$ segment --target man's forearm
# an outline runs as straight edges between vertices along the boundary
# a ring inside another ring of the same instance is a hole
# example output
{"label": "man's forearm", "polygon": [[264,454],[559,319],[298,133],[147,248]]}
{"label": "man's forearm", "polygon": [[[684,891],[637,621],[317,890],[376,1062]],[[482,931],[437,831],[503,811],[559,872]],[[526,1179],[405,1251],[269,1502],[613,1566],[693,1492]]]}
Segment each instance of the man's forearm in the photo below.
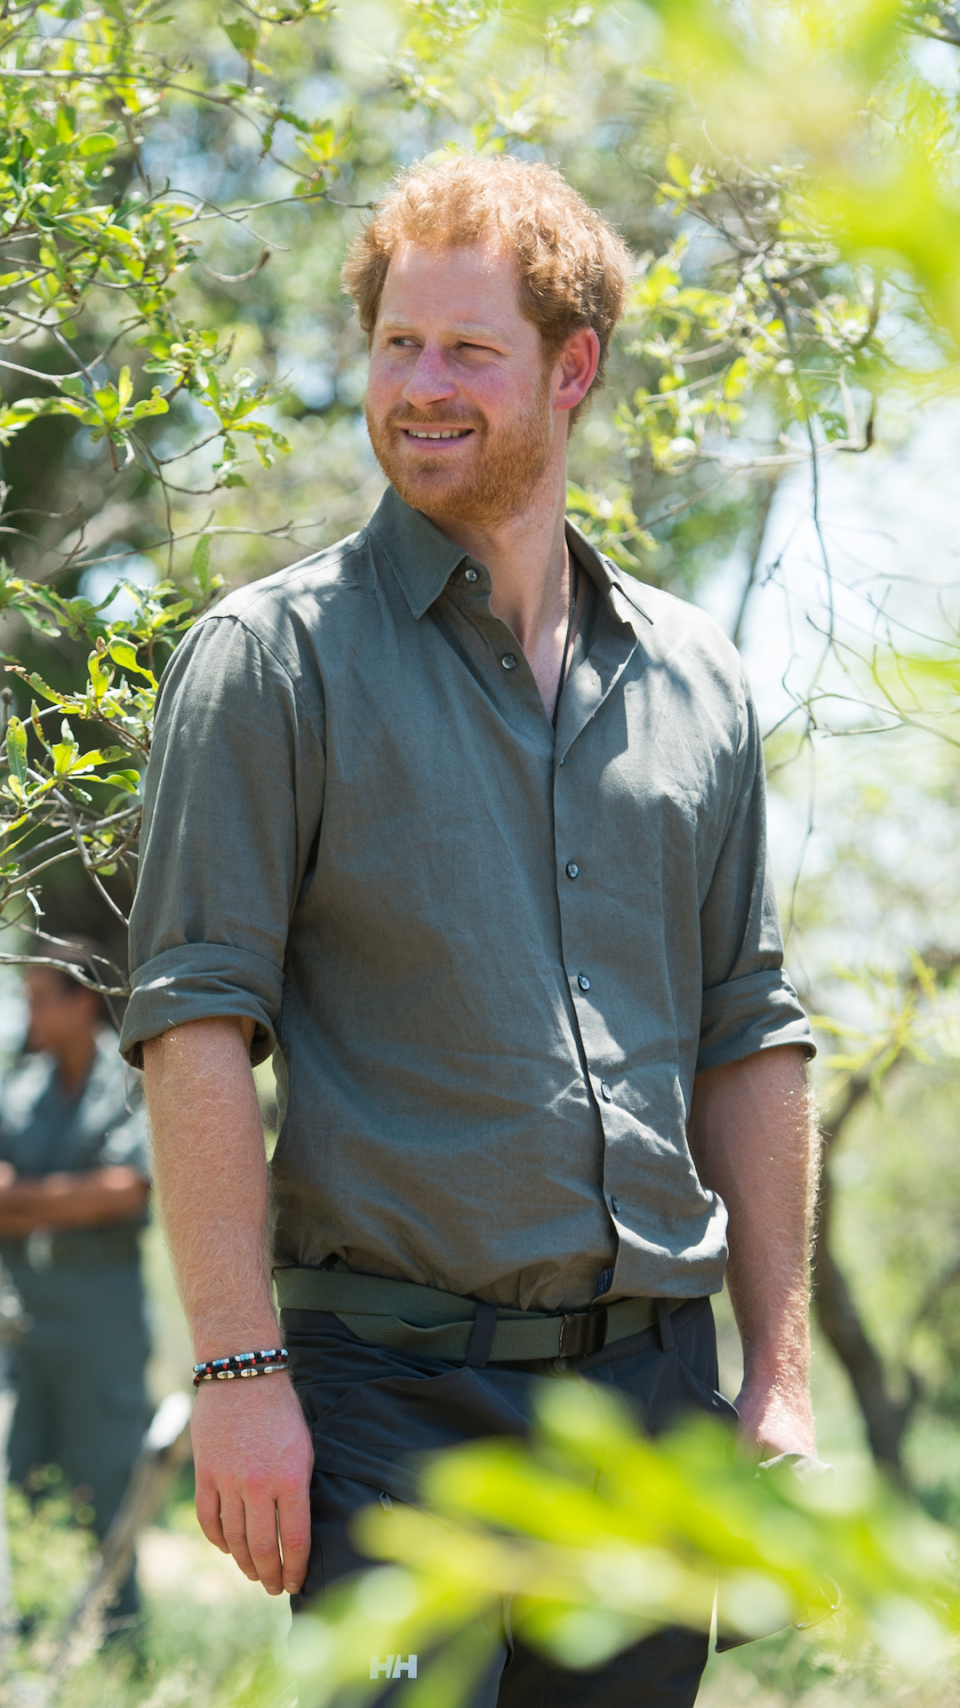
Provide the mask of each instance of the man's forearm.
{"label": "man's forearm", "polygon": [[153,1135],[155,1181],[161,1214],[198,1360],[275,1344],[277,1321],[271,1295],[266,1250],[267,1180],[262,1123],[248,1052],[253,1023],[225,1019],[199,1021],[172,1030],[144,1045],[146,1091]]}
{"label": "man's forearm", "polygon": [[744,1352],[744,1386],[741,1398],[741,1417],[747,1431],[781,1450],[814,1451],[809,1401],[809,1252],[819,1146],[801,1051],[793,1047],[773,1048],[697,1078],[689,1140],[702,1181],[721,1195],[728,1209],[728,1284]]}
{"label": "man's forearm", "polygon": [[0,1237],[25,1237],[38,1228],[54,1231],[107,1226],[136,1219],[144,1212],[149,1194],[149,1183],[132,1168],[117,1166],[75,1173],[65,1172],[34,1178],[22,1178],[0,1185]]}
{"label": "man's forearm", "polygon": [[[154,1137],[155,1175],[162,1216],[194,1342],[196,1361],[277,1346],[280,1334],[270,1288],[267,1255],[267,1178],[261,1119],[249,1059],[253,1023],[225,1019],[197,1022],[172,1030],[144,1046],[147,1095]],[[296,1592],[303,1582],[311,1545],[309,1485],[313,1454],[303,1415],[286,1372],[245,1381],[203,1384],[199,1390],[191,1422],[199,1522],[209,1540],[232,1555],[249,1579],[259,1580],[270,1593]]]}

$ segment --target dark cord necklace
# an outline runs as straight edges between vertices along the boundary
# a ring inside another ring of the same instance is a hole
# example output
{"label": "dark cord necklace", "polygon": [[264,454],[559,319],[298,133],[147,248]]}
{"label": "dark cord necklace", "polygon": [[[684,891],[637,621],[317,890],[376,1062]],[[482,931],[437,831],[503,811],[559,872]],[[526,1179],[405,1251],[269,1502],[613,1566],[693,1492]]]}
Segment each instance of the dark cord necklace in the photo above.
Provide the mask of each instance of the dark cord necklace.
{"label": "dark cord necklace", "polygon": [[580,569],[578,560],[573,557],[573,585],[569,616],[555,700],[551,719],[552,727],[556,730],[560,700],[566,676],[578,601]]}

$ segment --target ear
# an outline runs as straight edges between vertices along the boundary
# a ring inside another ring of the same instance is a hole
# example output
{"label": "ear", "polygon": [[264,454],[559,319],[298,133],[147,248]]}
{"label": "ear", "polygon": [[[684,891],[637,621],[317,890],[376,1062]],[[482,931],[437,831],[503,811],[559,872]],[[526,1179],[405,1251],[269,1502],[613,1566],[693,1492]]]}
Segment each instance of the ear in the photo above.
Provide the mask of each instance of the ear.
{"label": "ear", "polygon": [[555,369],[554,407],[564,412],[575,408],[585,397],[596,376],[600,354],[600,346],[597,334],[592,328],[582,327],[575,330],[566,341],[557,358]]}

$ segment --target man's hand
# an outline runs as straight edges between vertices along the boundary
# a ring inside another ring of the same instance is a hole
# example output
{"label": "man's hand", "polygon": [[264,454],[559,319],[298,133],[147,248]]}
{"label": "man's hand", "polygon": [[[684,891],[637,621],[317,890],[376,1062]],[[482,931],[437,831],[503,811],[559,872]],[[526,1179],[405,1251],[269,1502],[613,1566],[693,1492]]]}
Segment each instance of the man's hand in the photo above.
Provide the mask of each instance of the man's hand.
{"label": "man's hand", "polygon": [[196,1475],[196,1509],[205,1537],[233,1558],[249,1580],[260,1582],[269,1594],[296,1593],[302,1586],[308,1563],[311,1536],[309,1490],[313,1459],[312,1444],[297,1397],[287,1375],[200,1384],[191,1425]]}
{"label": "man's hand", "polygon": [[766,1457],[785,1453],[796,1453],[816,1459],[816,1432],[809,1390],[801,1385],[790,1385],[753,1378],[745,1381],[736,1401],[741,1436],[752,1449],[760,1448]]}

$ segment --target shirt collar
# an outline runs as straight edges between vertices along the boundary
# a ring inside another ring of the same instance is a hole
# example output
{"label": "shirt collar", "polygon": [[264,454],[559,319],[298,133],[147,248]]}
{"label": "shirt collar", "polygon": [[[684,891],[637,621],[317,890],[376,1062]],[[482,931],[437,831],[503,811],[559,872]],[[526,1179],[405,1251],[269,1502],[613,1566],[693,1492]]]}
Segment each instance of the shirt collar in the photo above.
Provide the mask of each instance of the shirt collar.
{"label": "shirt collar", "polygon": [[[653,620],[644,607],[639,596],[642,584],[634,582],[632,577],[623,577],[610,561],[597,551],[576,526],[567,517],[565,525],[568,547],[594,582],[604,602],[618,621],[630,629],[639,641],[644,630],[653,624]],[[629,583],[629,593],[624,585],[624,579]]]}
{"label": "shirt collar", "polygon": [[[409,506],[391,485],[387,487],[365,530],[388,556],[414,617],[419,620],[442,593],[453,573],[470,555],[437,528],[425,515]],[[594,582],[613,615],[639,638],[642,630],[653,621],[631,589],[628,594],[618,573],[568,518],[566,525],[568,545]]]}
{"label": "shirt collar", "polygon": [[469,554],[443,533],[424,515],[407,504],[392,486],[388,486],[365,530],[388,556],[414,617],[419,620],[441,594],[455,569]]}

